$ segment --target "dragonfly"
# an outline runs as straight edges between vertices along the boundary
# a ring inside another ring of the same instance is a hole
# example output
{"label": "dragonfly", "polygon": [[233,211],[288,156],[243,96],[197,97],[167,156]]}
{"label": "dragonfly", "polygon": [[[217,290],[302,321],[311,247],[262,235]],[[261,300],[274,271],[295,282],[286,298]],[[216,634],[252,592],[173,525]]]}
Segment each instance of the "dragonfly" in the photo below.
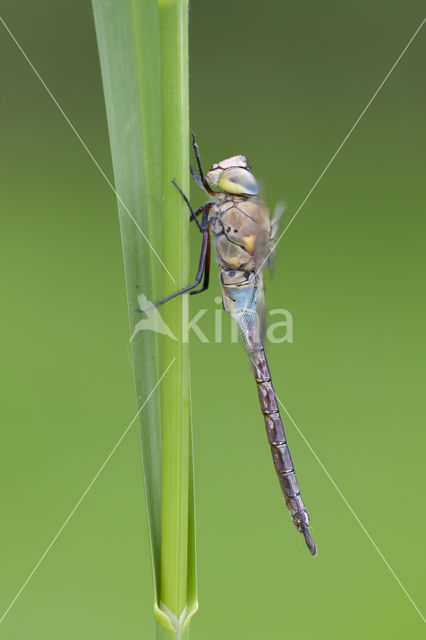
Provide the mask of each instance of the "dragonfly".
{"label": "dragonfly", "polygon": [[199,175],[190,167],[192,175],[198,185],[213,198],[195,211],[188,198],[174,180],[171,180],[182,196],[190,212],[190,219],[196,223],[202,235],[202,242],[197,274],[193,283],[160,300],[152,306],[138,311],[147,311],[187,292],[193,295],[204,291],[209,287],[211,235],[214,239],[218,261],[223,307],[238,324],[243,345],[250,358],[275,469],[286,504],[296,529],[301,533],[312,556],[318,551],[309,531],[309,517],[300,493],[299,487],[267,361],[263,342],[265,303],[263,272],[269,261],[278,224],[276,218],[271,220],[270,212],[260,194],[259,186],[244,155],[230,157],[212,166],[208,173],[204,174],[195,136],[192,132],[192,142]]}

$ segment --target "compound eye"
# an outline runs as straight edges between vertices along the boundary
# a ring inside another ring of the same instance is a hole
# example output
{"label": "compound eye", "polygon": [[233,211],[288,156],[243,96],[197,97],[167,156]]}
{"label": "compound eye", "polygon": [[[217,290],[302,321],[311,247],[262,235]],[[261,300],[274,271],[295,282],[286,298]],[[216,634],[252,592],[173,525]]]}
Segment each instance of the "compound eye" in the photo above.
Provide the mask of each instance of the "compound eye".
{"label": "compound eye", "polygon": [[257,195],[259,191],[258,183],[252,174],[244,168],[234,167],[235,168],[225,169],[221,174],[218,181],[218,186],[224,191],[231,194],[242,195]]}

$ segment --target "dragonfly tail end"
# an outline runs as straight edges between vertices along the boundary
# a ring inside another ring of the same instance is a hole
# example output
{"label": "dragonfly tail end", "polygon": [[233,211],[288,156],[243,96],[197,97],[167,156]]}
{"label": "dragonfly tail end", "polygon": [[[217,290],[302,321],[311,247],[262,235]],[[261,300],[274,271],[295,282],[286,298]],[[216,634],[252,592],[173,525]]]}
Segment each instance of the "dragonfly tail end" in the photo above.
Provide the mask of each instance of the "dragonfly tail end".
{"label": "dragonfly tail end", "polygon": [[317,554],[317,550],[316,545],[312,538],[310,534],[309,528],[307,524],[305,524],[304,526],[303,524],[302,532],[304,536],[306,544],[312,556],[316,556]]}

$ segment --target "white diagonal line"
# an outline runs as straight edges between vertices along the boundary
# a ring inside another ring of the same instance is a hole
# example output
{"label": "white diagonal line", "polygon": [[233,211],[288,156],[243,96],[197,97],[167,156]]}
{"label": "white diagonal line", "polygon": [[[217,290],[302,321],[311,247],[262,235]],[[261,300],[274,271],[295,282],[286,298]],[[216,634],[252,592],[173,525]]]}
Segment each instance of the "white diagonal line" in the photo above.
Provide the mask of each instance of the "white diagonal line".
{"label": "white diagonal line", "polygon": [[313,455],[347,507],[359,525],[388,569],[424,622],[426,621],[422,613],[393,569],[371,536],[338,486],[314,450],[277,395],[277,399],[282,408]]}
{"label": "white diagonal line", "polygon": [[118,200],[129,216],[149,246],[160,263],[175,284],[176,281],[169,271],[159,255],[128,208],[102,168],[97,161],[63,109],[56,99],[47,85],[10,29],[2,17],[0,15],[0,20],[6,30],[33,71],[56,106],[95,165],[109,186],[116,196]]}
{"label": "white diagonal line", "polygon": [[401,59],[423,26],[426,20],[426,18],[424,18],[411,37],[396,60],[393,64],[384,78],[374,93],[335,152],[296,211],[288,223],[278,239],[257,271],[256,275],[259,273],[271,254],[276,248],[279,243],[317,186],[351,135],[370,106]]}
{"label": "white diagonal line", "polygon": [[1,624],[29,582],[52,547],[84,499],[123,440],[141,412],[152,396],[174,362],[176,358],[173,358],[168,366],[149,394],[146,399],[113,448],[77,502],[74,507],[61,526],[32,570],[7,608],[4,612],[0,619]]}

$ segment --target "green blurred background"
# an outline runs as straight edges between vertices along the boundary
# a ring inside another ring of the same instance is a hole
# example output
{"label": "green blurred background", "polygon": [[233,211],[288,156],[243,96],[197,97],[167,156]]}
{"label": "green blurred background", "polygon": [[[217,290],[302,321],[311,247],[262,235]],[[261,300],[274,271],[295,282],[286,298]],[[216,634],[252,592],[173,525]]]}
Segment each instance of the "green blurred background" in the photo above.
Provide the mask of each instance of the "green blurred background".
{"label": "green blurred background", "polygon": [[[425,33],[420,33],[279,245],[274,279],[268,283],[268,308],[285,307],[294,315],[294,343],[270,346],[269,359],[279,397],[420,609],[423,605],[425,515],[423,507],[426,329],[424,233]],[[136,412],[128,347],[129,333],[115,197],[3,27],[0,24],[1,106],[1,212],[2,334],[0,611],[4,611]],[[194,341],[191,347],[195,444],[200,609],[192,623],[192,638],[424,638],[422,620],[289,420],[287,432],[320,556],[312,560],[290,522],[272,466],[254,384],[241,346]],[[224,2],[192,2],[190,23],[191,119],[206,165],[236,153],[247,153],[257,176],[265,182],[269,204],[286,199],[288,222],[424,16],[422,2]],[[138,434],[133,427],[1,625],[0,635],[6,639],[153,638],[152,584]],[[102,91],[90,1],[2,1],[2,16],[109,177],[112,173]],[[191,301],[191,309],[209,308],[200,325],[210,339],[219,288],[216,276],[210,292]],[[195,266],[199,237],[194,229],[192,260]],[[194,203],[202,202],[202,193],[194,186]]]}

